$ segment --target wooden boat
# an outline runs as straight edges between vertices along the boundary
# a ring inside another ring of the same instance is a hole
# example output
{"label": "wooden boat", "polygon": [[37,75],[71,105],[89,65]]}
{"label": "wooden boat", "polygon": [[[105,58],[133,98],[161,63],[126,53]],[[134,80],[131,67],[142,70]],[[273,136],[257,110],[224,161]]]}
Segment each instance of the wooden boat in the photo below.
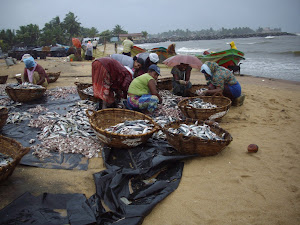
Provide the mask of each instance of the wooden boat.
{"label": "wooden boat", "polygon": [[175,48],[175,44],[172,44],[168,46],[168,48],[163,47],[159,47],[153,48],[149,51],[155,53],[159,56],[159,63],[161,63],[166,59],[172,56],[176,55]]}
{"label": "wooden boat", "polygon": [[133,46],[132,50],[131,51],[131,56],[133,57],[140,53],[146,52],[146,50],[141,48],[137,46]]}
{"label": "wooden boat", "polygon": [[228,66],[237,66],[241,60],[245,60],[244,55],[244,53],[238,50],[234,49],[230,49],[226,50],[205,55],[195,55],[203,62],[201,63],[205,63],[207,61],[212,61],[217,63],[221,66],[228,68]]}

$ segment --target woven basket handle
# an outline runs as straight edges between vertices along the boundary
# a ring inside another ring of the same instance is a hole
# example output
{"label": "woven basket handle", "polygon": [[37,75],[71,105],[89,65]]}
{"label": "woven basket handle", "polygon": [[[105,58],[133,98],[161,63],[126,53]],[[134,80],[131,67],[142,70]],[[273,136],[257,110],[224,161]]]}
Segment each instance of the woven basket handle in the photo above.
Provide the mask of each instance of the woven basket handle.
{"label": "woven basket handle", "polygon": [[[87,108],[86,113],[89,119],[95,112],[96,111],[89,109],[88,109]],[[92,114],[90,114],[91,111]]]}

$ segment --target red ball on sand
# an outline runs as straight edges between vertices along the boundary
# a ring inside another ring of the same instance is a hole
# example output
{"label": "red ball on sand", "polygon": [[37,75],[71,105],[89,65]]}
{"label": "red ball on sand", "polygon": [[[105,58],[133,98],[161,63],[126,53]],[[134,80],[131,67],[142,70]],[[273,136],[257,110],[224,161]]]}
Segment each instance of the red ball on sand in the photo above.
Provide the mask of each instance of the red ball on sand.
{"label": "red ball on sand", "polygon": [[255,144],[250,144],[248,147],[248,152],[251,153],[256,153],[258,150],[258,146]]}

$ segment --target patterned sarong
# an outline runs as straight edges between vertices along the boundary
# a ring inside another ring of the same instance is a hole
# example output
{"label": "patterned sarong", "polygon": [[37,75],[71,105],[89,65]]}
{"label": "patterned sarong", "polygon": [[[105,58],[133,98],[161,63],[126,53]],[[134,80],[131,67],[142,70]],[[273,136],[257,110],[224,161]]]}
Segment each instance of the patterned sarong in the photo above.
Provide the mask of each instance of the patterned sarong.
{"label": "patterned sarong", "polygon": [[138,96],[128,96],[127,101],[129,107],[134,110],[142,110],[146,109],[151,113],[156,109],[159,102],[158,96],[147,94],[146,95]]}

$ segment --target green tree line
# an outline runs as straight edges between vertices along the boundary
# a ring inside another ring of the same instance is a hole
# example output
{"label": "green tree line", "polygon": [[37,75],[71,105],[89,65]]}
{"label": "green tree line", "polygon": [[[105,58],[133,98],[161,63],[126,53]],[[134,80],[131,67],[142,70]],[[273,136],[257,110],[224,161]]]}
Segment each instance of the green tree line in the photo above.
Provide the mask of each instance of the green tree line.
{"label": "green tree line", "polygon": [[[3,52],[7,52],[9,50],[14,46],[48,46],[53,45],[53,47],[57,43],[65,45],[72,45],[72,38],[75,37],[79,38],[88,37],[100,37],[101,41],[109,40],[113,36],[117,36],[120,34],[127,34],[128,32],[123,29],[120,25],[116,25],[112,30],[106,30],[100,33],[95,27],[89,28],[82,27],[80,22],[78,22],[78,18],[72,12],[68,12],[62,22],[58,16],[54,18],[49,22],[45,24],[43,28],[40,30],[38,25],[32,24],[25,26],[20,26],[18,30],[4,29],[0,30],[0,46]],[[143,31],[143,35],[147,35],[147,32]]]}

